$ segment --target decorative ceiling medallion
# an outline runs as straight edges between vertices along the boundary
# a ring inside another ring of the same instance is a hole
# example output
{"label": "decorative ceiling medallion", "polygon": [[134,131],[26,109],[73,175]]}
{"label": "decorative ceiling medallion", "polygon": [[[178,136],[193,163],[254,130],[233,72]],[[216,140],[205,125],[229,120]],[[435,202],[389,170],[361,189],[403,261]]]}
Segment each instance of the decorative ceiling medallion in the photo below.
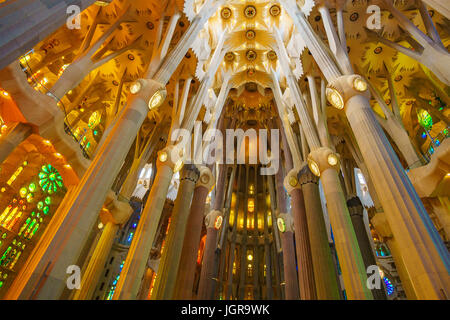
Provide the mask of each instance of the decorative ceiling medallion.
{"label": "decorative ceiling medallion", "polygon": [[380,54],[382,52],[383,48],[381,47],[377,47],[374,49],[374,53],[376,54]]}
{"label": "decorative ceiling medallion", "polygon": [[277,5],[273,5],[269,10],[270,14],[274,17],[278,16],[281,12],[281,8]]}
{"label": "decorative ceiling medallion", "polygon": [[225,55],[225,60],[228,62],[232,62],[234,60],[235,56],[233,52],[227,52]]}
{"label": "decorative ceiling medallion", "polygon": [[350,21],[354,22],[355,21],[359,18],[359,14],[356,12],[355,12],[351,14],[350,17]]}
{"label": "decorative ceiling medallion", "polygon": [[154,24],[152,22],[148,21],[146,24],[146,26],[149,30],[153,30],[154,28]]}
{"label": "decorative ceiling medallion", "polygon": [[270,60],[275,60],[277,59],[277,55],[276,55],[275,51],[272,50],[267,53],[267,58]]}
{"label": "decorative ceiling medallion", "polygon": [[248,61],[252,61],[256,60],[257,56],[257,53],[253,50],[248,50],[246,53],[246,57]]}
{"label": "decorative ceiling medallion", "polygon": [[226,20],[227,19],[229,19],[231,17],[232,13],[231,9],[227,7],[226,7],[221,10],[221,17]]}
{"label": "decorative ceiling medallion", "polygon": [[251,30],[247,30],[245,35],[248,41],[249,40],[253,40],[256,36],[256,35],[255,31]]}
{"label": "decorative ceiling medallion", "polygon": [[244,15],[248,18],[250,19],[255,17],[256,15],[256,8],[254,6],[250,5],[248,6],[244,9]]}
{"label": "decorative ceiling medallion", "polygon": [[128,54],[128,59],[132,61],[136,59],[135,58],[133,54]]}
{"label": "decorative ceiling medallion", "polygon": [[254,76],[256,72],[254,68],[249,68],[247,71],[247,74],[249,77],[253,77]]}

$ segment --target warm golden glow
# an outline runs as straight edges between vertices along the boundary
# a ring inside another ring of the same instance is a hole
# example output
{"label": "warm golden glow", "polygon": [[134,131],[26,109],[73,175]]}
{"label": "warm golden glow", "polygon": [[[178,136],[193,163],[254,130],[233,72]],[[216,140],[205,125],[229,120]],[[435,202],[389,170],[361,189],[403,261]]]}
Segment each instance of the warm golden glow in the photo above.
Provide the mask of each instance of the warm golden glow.
{"label": "warm golden glow", "polygon": [[255,204],[254,203],[254,199],[249,199],[248,202],[248,212],[253,213],[254,211]]}
{"label": "warm golden glow", "polygon": [[168,157],[167,153],[165,152],[161,152],[159,156],[159,161],[162,162],[166,162]]}
{"label": "warm golden glow", "polygon": [[339,109],[343,109],[344,107],[344,103],[343,99],[341,95],[336,89],[332,88],[328,88],[327,91],[327,98],[331,105],[332,104],[335,108]]}
{"label": "warm golden glow", "polygon": [[283,218],[279,217],[277,220],[277,226],[280,232],[284,233],[286,230],[286,228],[285,223]]}
{"label": "warm golden glow", "polygon": [[314,160],[310,159],[308,161],[308,165],[312,173],[317,176],[320,176],[320,170],[318,165]]}
{"label": "warm golden glow", "polygon": [[180,171],[183,166],[183,162],[182,160],[178,160],[175,165],[174,168],[174,172],[176,172]]}
{"label": "warm golden glow", "polygon": [[148,105],[150,110],[151,110],[160,106],[163,102],[166,96],[166,91],[164,90],[158,90],[151,98],[149,101]]}
{"label": "warm golden glow", "polygon": [[356,77],[353,81],[353,86],[356,90],[361,92],[366,91],[368,86],[366,81],[360,77]]}
{"label": "warm golden glow", "polygon": [[327,160],[329,164],[329,165],[333,166],[337,164],[338,162],[338,158],[336,154],[332,153],[330,155],[329,153]]}
{"label": "warm golden glow", "polygon": [[130,91],[132,94],[136,94],[141,90],[142,86],[142,84],[138,81],[134,82],[130,87]]}

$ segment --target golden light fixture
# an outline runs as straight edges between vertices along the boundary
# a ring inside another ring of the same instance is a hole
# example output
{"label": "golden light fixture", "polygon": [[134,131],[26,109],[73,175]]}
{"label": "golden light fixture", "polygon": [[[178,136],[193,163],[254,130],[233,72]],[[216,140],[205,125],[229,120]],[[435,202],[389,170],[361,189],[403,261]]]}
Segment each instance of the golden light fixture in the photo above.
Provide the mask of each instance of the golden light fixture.
{"label": "golden light fixture", "polygon": [[338,158],[336,154],[332,153],[328,155],[327,160],[329,165],[333,166],[337,164],[338,162]]}
{"label": "golden light fixture", "polygon": [[313,174],[319,177],[320,175],[320,170],[318,165],[314,160],[310,159],[308,161],[308,165],[310,169]]}
{"label": "golden light fixture", "polygon": [[168,157],[168,154],[164,151],[165,152],[161,152],[159,155],[159,161],[163,163],[167,161]]}
{"label": "golden light fixture", "polygon": [[327,98],[330,103],[333,106],[338,109],[343,109],[344,107],[344,101],[341,95],[336,89],[332,88],[327,88],[326,92]]}
{"label": "golden light fixture", "polygon": [[361,77],[357,76],[359,77],[355,77],[355,78],[353,81],[353,85],[354,89],[360,92],[363,92],[367,90],[368,86],[367,82]]}
{"label": "golden light fixture", "polygon": [[214,223],[214,228],[217,230],[219,230],[221,226],[223,221],[223,217],[220,215],[218,215],[215,220]]}
{"label": "golden light fixture", "polygon": [[283,218],[279,217],[277,220],[277,226],[280,232],[283,233],[286,231],[286,227],[285,222]]}
{"label": "golden light fixture", "polygon": [[250,262],[251,260],[252,262],[253,258],[252,254],[248,254],[247,258]]}
{"label": "golden light fixture", "polygon": [[148,105],[150,110],[151,110],[160,106],[163,102],[166,97],[166,90],[162,89],[160,89],[153,95],[149,101]]}
{"label": "golden light fixture", "polygon": [[130,91],[132,94],[136,94],[141,90],[142,86],[142,85],[139,81],[135,81],[130,87]]}
{"label": "golden light fixture", "polygon": [[290,186],[294,187],[297,186],[298,182],[298,179],[294,176],[290,176],[289,181]]}

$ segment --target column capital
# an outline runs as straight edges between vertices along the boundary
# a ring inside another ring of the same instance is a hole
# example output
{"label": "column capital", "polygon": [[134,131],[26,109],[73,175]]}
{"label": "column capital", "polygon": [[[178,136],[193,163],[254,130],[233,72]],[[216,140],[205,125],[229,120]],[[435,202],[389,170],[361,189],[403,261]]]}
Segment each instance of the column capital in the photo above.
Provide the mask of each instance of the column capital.
{"label": "column capital", "polygon": [[214,176],[213,176],[211,171],[208,167],[204,166],[199,166],[199,178],[197,182],[196,187],[203,187],[207,189],[208,191],[211,190],[215,183]]}
{"label": "column capital", "polygon": [[340,169],[340,156],[328,147],[321,147],[310,152],[307,159],[308,166],[312,173],[318,177],[322,174],[321,173],[330,168],[334,168],[338,173]]}
{"label": "column capital", "polygon": [[385,239],[388,239],[393,237],[393,235],[387,220],[386,221],[386,216],[385,212],[377,212],[372,218],[370,221],[377,233]]}
{"label": "column capital", "polygon": [[347,201],[346,202],[349,210],[350,216],[358,216],[363,217],[363,212],[364,208],[360,199],[357,195],[353,194],[347,197]]}
{"label": "column capital", "polygon": [[181,171],[180,181],[183,180],[188,180],[196,184],[199,178],[200,172],[197,167],[193,164],[184,164],[183,168]]}
{"label": "column capital", "polygon": [[286,232],[290,232],[294,233],[294,223],[292,215],[287,213],[279,213],[277,217],[277,226],[278,230],[282,233]]}
{"label": "column capital", "polygon": [[183,149],[175,145],[169,145],[157,152],[157,158],[156,165],[158,169],[162,166],[168,166],[175,172],[179,171],[183,167],[184,153]]}
{"label": "column capital", "polygon": [[296,189],[300,189],[301,187],[297,177],[298,171],[298,169],[294,169],[291,169],[286,175],[284,179],[283,184],[285,188],[289,195],[291,195],[292,191]]}
{"label": "column capital", "polygon": [[149,110],[157,108],[163,103],[167,95],[167,92],[164,85],[152,79],[146,79],[140,78],[131,84],[130,88],[130,92],[128,100],[128,104],[132,100],[136,99],[140,99],[144,101],[148,106]]}
{"label": "column capital", "polygon": [[299,171],[297,176],[300,184],[302,186],[306,184],[310,184],[310,183],[314,184],[318,184],[319,179],[318,178],[317,176],[312,173],[308,165],[306,163]]}
{"label": "column capital", "polygon": [[220,229],[221,226],[223,221],[223,215],[222,211],[216,210],[212,210],[206,215],[205,220],[205,225],[207,229],[210,228],[215,228],[216,230]]}
{"label": "column capital", "polygon": [[354,96],[361,95],[370,100],[370,93],[368,88],[368,84],[364,78],[359,75],[354,74],[352,75],[344,75],[337,78],[329,82],[327,86],[326,93],[327,100],[329,101],[332,106],[340,110],[345,108],[348,100]]}
{"label": "column capital", "polygon": [[122,225],[126,223],[132,214],[133,210],[129,203],[122,201],[118,200],[116,196],[113,191],[110,191],[105,202],[104,207],[100,211],[100,218],[101,222],[105,225],[109,222],[111,222],[116,225]]}

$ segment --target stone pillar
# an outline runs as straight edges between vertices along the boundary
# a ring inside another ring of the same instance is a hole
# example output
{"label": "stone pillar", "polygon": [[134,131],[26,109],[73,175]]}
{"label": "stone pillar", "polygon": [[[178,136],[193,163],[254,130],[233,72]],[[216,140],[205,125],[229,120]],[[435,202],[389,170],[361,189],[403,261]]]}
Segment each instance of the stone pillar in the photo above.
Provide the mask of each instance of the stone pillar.
{"label": "stone pillar", "polygon": [[298,182],[296,169],[292,169],[286,176],[284,180],[284,185],[291,198],[291,207],[295,233],[295,240],[297,256],[298,276],[300,295],[300,299],[305,300],[312,300],[316,299],[316,291],[314,277],[312,257],[310,243],[308,233],[308,229],[306,213],[304,199],[302,191]]}
{"label": "stone pillar", "polygon": [[148,259],[156,233],[166,198],[167,192],[175,169],[182,164],[181,159],[180,150],[176,147],[171,145],[158,152],[157,169],[157,173],[150,192],[145,206],[142,212],[140,220],[134,236],[113,297],[114,300],[127,300],[136,298],[141,284],[141,280],[144,275]]}
{"label": "stone pillar", "polygon": [[87,266],[82,275],[82,277],[80,289],[75,292],[73,300],[91,300],[102,273],[113,244],[115,236],[120,226],[127,222],[131,215],[132,211],[128,204],[121,202],[116,202],[118,207],[111,209],[111,211],[102,209],[100,213],[100,219],[105,226],[103,230]]}
{"label": "stone pillar", "polygon": [[308,166],[304,166],[299,172],[298,176],[305,200],[305,206],[308,223],[308,229],[313,262],[315,284],[316,284],[317,299],[322,300],[339,300],[340,296],[336,273],[328,239],[320,197],[318,182],[318,177],[312,174]]}
{"label": "stone pillar", "polygon": [[30,50],[41,41],[65,24],[70,15],[66,13],[68,6],[75,5],[83,10],[95,2],[95,0],[68,0],[57,2],[38,0],[36,1],[15,1],[8,4],[2,8],[2,13],[0,16],[2,20],[2,25],[0,29],[0,69],[4,68],[16,59]]}
{"label": "stone pillar", "polygon": [[31,125],[24,123],[19,122],[12,124],[8,124],[8,128],[6,134],[0,134],[0,164],[12,153],[17,146],[29,137],[32,133],[32,129]]}
{"label": "stone pillar", "polygon": [[367,275],[354,230],[351,221],[338,175],[339,169],[339,156],[330,149],[325,147],[322,147],[311,152],[308,157],[308,165],[312,172],[321,179],[326,200],[330,221],[334,236],[336,249],[341,267],[344,284],[347,296],[349,300],[360,299],[373,299],[371,292],[367,287]]}
{"label": "stone pillar", "polygon": [[199,245],[205,208],[206,199],[214,183],[214,177],[213,177],[210,169],[206,167],[201,167],[199,177],[194,192],[189,219],[187,222],[186,231],[183,244],[183,250],[181,255],[180,266],[178,272],[177,285],[177,289],[174,297],[182,300],[191,299],[192,295]]}
{"label": "stone pillar", "polygon": [[[284,216],[287,212],[286,196],[283,184],[283,170],[280,168],[276,175],[276,199],[271,198],[272,202],[277,203],[277,215],[276,224],[280,233],[280,240],[283,253],[283,265],[285,289],[285,299],[290,300],[297,300],[299,297],[299,291],[297,274],[295,257],[294,234],[294,229],[292,217],[288,217]],[[283,222],[286,227],[283,233],[278,226],[278,218],[284,219],[279,223]],[[274,225],[274,232],[277,232]],[[273,192],[271,192],[271,196],[273,196]],[[292,222],[292,229],[290,223],[290,222]]]}
{"label": "stone pillar", "polygon": [[177,196],[172,213],[169,232],[166,238],[164,250],[159,265],[151,299],[153,300],[172,299],[174,295],[178,269],[181,257],[186,230],[186,226],[189,216],[190,208],[194,191],[199,175],[199,171],[194,164],[186,164],[181,172],[180,183]]}
{"label": "stone pillar", "polygon": [[212,292],[214,272],[214,253],[216,248],[218,231],[221,226],[223,218],[222,211],[216,210],[212,210],[205,218],[205,225],[207,230],[206,239],[203,256],[203,261],[201,271],[198,293],[197,297],[199,300],[212,299],[213,292]]}
{"label": "stone pillar", "polygon": [[396,240],[392,234],[392,232],[386,219],[386,214],[383,212],[377,212],[370,220],[376,231],[383,238],[383,242],[385,242],[388,246],[395,263],[397,271],[399,276],[406,295],[409,300],[414,300],[418,299],[415,292],[410,278],[408,274],[398,245]]}
{"label": "stone pillar", "polygon": [[414,288],[419,299],[447,299],[450,295],[450,278],[448,274],[450,270],[450,254],[445,246],[424,207],[375,117],[369,102],[369,95],[367,83],[358,75],[340,76],[329,84],[327,90],[327,98],[334,107],[344,110],[360,149],[373,183],[375,190],[386,213],[387,220],[402,253],[404,263]]}
{"label": "stone pillar", "polygon": [[[377,265],[376,259],[374,255],[370,240],[368,237],[365,225],[363,218],[363,212],[364,208],[360,200],[357,196],[353,195],[348,198],[347,203],[352,223],[354,229],[366,270],[370,266]],[[372,288],[372,293],[375,300],[385,300],[387,299],[383,285],[380,289]]]}
{"label": "stone pillar", "polygon": [[127,106],[112,128],[108,137],[100,148],[80,182],[75,188],[66,194],[63,205],[59,206],[58,211],[63,211],[63,221],[51,226],[51,231],[44,233],[39,249],[33,252],[27,262],[28,266],[19,273],[9,291],[11,299],[57,299],[65,288],[67,275],[66,270],[68,266],[75,263],[86,241],[85,235],[91,231],[97,219],[97,214],[103,204],[108,192],[135,137],[137,132],[148,113],[149,105],[156,97],[163,98],[166,92],[159,83],[149,79],[139,79],[141,89],[130,95]]}

